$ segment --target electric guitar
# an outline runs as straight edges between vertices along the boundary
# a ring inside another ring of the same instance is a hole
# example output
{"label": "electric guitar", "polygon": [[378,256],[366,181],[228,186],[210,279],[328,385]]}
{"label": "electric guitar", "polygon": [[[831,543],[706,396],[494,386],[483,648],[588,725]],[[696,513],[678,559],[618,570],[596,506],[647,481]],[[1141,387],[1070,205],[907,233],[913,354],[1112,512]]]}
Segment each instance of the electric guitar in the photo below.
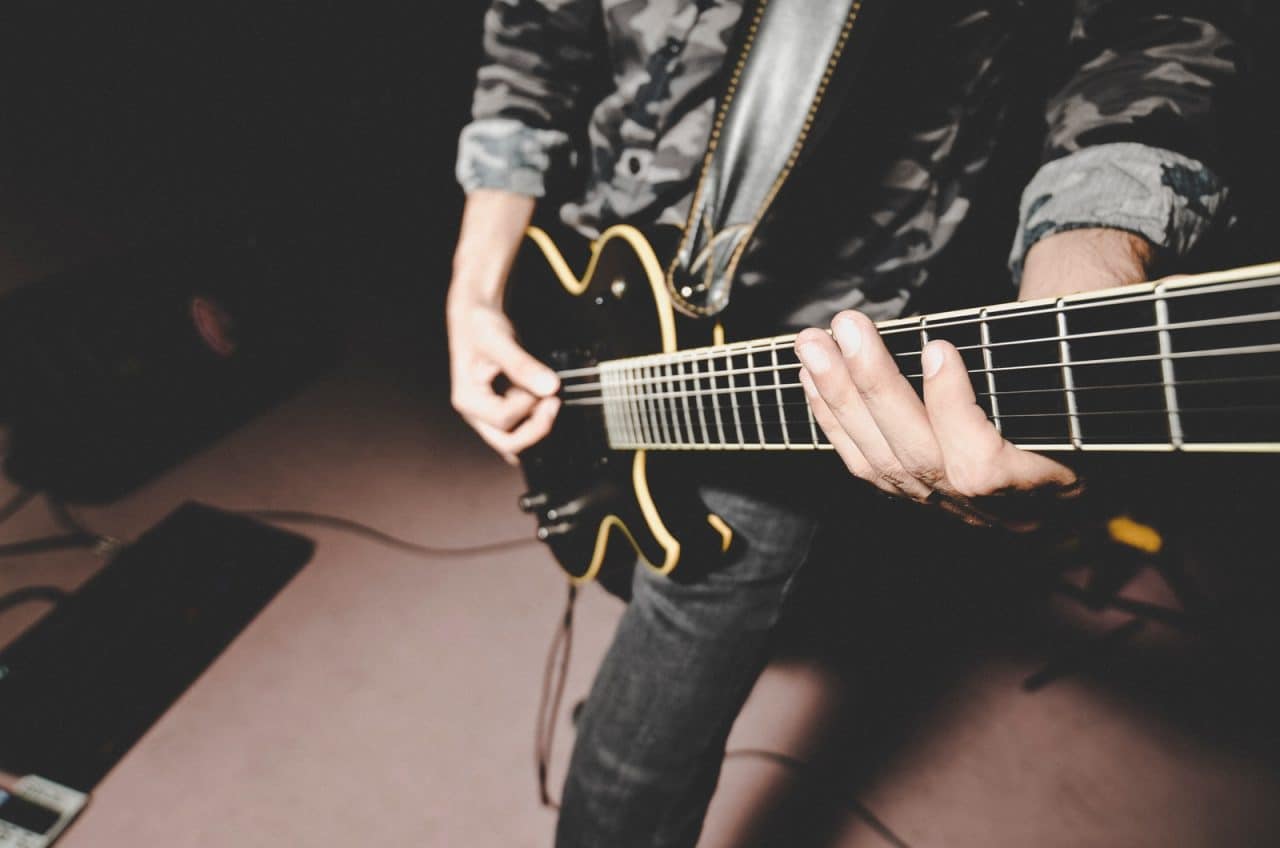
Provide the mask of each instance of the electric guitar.
{"label": "electric guitar", "polygon": [[[530,228],[513,272],[507,308],[526,349],[558,370],[563,406],[550,436],[520,456],[529,489],[519,506],[538,517],[538,533],[573,581],[589,581],[610,567],[641,562],[665,574],[687,559],[717,555],[731,546],[733,530],[677,481],[650,473],[651,451],[819,451],[832,449],[811,414],[800,384],[793,335],[730,341],[721,322],[688,318],[674,310],[660,254],[640,230],[625,225],[612,227],[589,245],[558,244],[544,229]],[[881,322],[879,331],[917,391],[921,390],[920,352],[929,339],[944,338],[958,347],[969,370],[979,403],[1004,437],[1019,447],[1046,452],[1280,452],[1280,263],[1052,299],[1004,304]],[[564,256],[571,247],[583,254],[581,263]]]}

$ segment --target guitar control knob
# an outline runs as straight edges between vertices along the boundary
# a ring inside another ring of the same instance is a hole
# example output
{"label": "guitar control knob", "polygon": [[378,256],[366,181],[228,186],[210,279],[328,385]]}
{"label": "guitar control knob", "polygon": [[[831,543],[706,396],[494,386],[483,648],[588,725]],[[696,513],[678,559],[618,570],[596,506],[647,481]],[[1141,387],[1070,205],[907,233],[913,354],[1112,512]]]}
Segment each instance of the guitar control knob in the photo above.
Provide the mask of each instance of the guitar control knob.
{"label": "guitar control knob", "polygon": [[591,499],[588,497],[582,497],[554,507],[548,508],[545,512],[545,517],[550,521],[555,521],[572,517],[578,513],[589,504]]}
{"label": "guitar control knob", "polygon": [[536,537],[541,541],[546,541],[556,536],[564,535],[574,529],[573,523],[566,521],[561,521],[539,526],[536,533]]}
{"label": "guitar control knob", "polygon": [[612,483],[602,482],[593,486],[576,498],[546,509],[545,516],[548,521],[555,521],[571,518],[586,510],[596,510],[605,506],[617,493],[616,487]]}
{"label": "guitar control knob", "polygon": [[547,504],[549,499],[547,493],[543,492],[529,492],[520,496],[517,503],[520,510],[526,513],[531,513],[539,509]]}

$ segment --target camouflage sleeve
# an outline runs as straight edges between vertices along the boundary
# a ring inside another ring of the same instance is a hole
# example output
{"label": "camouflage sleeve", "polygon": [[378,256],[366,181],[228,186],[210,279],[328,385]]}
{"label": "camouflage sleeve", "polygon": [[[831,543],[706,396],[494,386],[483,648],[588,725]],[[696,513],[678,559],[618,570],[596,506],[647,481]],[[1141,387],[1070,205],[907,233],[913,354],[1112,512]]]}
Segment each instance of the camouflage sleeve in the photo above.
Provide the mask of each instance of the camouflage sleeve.
{"label": "camouflage sleeve", "polygon": [[1124,230],[1142,236],[1168,255],[1183,256],[1223,218],[1228,189],[1204,163],[1171,151],[1128,142],[1091,146],[1043,166],[1024,190],[1020,210],[1020,225],[1010,261],[1015,283],[1019,283],[1026,254],[1036,242],[1055,233],[1081,228],[1102,227]]}
{"label": "camouflage sleeve", "polygon": [[493,0],[484,21],[484,53],[473,101],[472,119],[460,137],[456,172],[463,189],[496,188],[537,196],[545,194],[544,178],[554,162],[570,153],[570,137],[564,126],[593,62],[593,34],[598,26],[599,0]]}
{"label": "camouflage sleeve", "polygon": [[1017,279],[1027,250],[1039,239],[1066,229],[1104,226],[1128,230],[1145,236],[1157,247],[1179,256],[1191,249],[1208,229],[1218,223],[1227,191],[1219,178],[1220,144],[1216,131],[1223,94],[1234,82],[1242,57],[1228,31],[1243,19],[1239,0],[1078,0],[1070,37],[1067,81],[1048,102],[1044,166],[1023,193],[1021,225],[1009,263]]}

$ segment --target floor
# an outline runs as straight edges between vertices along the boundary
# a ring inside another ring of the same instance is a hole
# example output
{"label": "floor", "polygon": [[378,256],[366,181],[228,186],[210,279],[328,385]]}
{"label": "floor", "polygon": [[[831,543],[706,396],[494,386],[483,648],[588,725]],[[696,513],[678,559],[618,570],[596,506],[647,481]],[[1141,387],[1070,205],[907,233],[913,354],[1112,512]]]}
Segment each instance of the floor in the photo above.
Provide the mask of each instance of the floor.
{"label": "floor", "polygon": [[[547,555],[534,544],[499,554],[420,558],[330,529],[306,527],[319,544],[315,558],[108,776],[63,844],[71,848],[405,845],[513,848],[549,845],[555,815],[537,804],[533,765],[533,724],[546,648],[558,617],[564,586]],[[1003,640],[965,641],[963,653],[936,642],[933,622],[954,618],[946,597],[888,629],[854,639],[855,612],[818,598],[813,619],[799,614],[735,726],[702,843],[705,848],[752,845],[877,846],[1246,846],[1280,841],[1280,778],[1261,740],[1214,732],[1149,696],[1183,699],[1177,666],[1160,687],[1114,685],[1166,657],[1158,634],[1102,672],[1066,676],[1030,694],[1021,685],[1050,655],[1041,630],[1020,645],[1022,618],[991,622],[991,606],[975,610]],[[517,473],[492,457],[449,412],[439,364],[415,363],[383,338],[406,330],[393,322],[338,370],[115,505],[79,510],[81,521],[117,537],[135,537],[189,498],[230,509],[292,509],[344,516],[428,545],[460,547],[528,536],[532,528],[513,505],[521,487]],[[584,695],[622,606],[601,592],[588,590],[581,600],[567,705]],[[4,563],[0,593],[32,582],[74,587],[101,565],[91,554],[63,551]],[[34,503],[0,529],[0,543],[45,534],[54,526],[41,505]],[[0,641],[9,639],[40,612],[26,607],[0,617]],[[568,717],[562,714],[553,773],[559,783],[573,735]],[[861,601],[891,613],[899,594],[890,578]],[[1116,621],[1099,615],[1075,622],[1082,633]],[[921,564],[904,579],[923,581],[929,570]]]}

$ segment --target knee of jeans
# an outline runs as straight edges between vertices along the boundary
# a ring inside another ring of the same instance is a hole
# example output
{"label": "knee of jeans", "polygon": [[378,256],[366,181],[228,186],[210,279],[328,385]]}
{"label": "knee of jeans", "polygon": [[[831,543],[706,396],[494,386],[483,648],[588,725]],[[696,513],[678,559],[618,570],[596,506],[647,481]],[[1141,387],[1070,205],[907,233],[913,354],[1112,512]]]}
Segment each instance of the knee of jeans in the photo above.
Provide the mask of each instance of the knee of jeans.
{"label": "knee of jeans", "polygon": [[735,491],[704,486],[699,491],[708,509],[724,520],[734,531],[734,545],[724,562],[709,570],[710,577],[736,584],[789,579],[808,553],[817,529],[817,520],[809,515]]}
{"label": "knee of jeans", "polygon": [[776,621],[791,581],[807,557],[814,527],[803,532],[760,538],[755,531],[737,547],[726,561],[710,568],[698,569],[693,579],[681,579],[680,575],[666,576],[644,566],[637,568],[633,581],[631,603],[639,614],[665,629],[697,638],[721,635],[729,639],[736,634],[770,629]]}

